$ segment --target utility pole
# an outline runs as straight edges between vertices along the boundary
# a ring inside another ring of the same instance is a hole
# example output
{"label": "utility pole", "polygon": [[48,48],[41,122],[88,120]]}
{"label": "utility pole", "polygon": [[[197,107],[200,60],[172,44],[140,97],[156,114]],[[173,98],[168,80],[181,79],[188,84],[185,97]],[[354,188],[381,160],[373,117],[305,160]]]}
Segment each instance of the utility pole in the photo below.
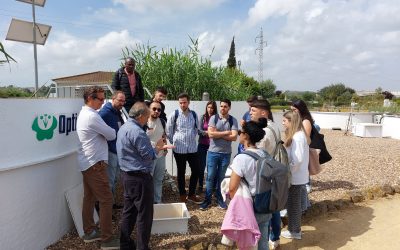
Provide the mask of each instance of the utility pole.
{"label": "utility pole", "polygon": [[258,46],[256,50],[255,51],[256,55],[258,51],[259,58],[258,77],[259,84],[263,82],[263,48],[267,46],[267,42],[263,40],[263,31],[261,26],[260,33],[255,39],[256,44],[258,41]]}

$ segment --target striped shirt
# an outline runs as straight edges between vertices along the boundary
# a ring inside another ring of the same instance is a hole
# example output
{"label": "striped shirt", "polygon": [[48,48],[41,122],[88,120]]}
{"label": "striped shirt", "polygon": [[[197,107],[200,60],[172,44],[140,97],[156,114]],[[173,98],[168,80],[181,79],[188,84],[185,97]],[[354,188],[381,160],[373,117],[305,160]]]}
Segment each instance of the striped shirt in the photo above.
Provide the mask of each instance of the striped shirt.
{"label": "striped shirt", "polygon": [[196,138],[198,131],[198,122],[193,116],[189,109],[185,112],[178,108],[179,113],[175,122],[175,111],[170,114],[166,126],[166,130],[168,141],[176,147],[172,150],[176,153],[184,154],[189,153],[193,153],[197,152],[197,142]]}

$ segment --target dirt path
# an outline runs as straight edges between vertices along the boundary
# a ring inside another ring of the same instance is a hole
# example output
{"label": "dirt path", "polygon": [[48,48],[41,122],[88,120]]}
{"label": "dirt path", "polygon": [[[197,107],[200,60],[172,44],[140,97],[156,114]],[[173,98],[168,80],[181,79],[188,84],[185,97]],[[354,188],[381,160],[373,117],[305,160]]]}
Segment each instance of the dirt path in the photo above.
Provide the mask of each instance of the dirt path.
{"label": "dirt path", "polygon": [[352,249],[356,250],[361,249],[365,250],[368,249],[391,249],[400,249],[400,195],[396,195],[374,201],[370,201],[355,208],[333,213],[324,218],[320,218],[314,221],[309,222],[302,226],[303,236],[303,240],[288,240],[281,237],[281,250],[296,249]]}

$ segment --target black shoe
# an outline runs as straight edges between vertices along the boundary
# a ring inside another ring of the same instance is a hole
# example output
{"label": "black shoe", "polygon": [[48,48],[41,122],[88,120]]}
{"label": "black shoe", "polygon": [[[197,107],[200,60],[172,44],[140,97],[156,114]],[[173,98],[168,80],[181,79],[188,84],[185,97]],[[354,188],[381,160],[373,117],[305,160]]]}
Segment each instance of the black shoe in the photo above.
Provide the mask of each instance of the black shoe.
{"label": "black shoe", "polygon": [[118,210],[123,208],[123,205],[115,204],[114,203],[112,208]]}
{"label": "black shoe", "polygon": [[99,203],[97,200],[95,203],[95,208],[98,214],[99,217],[100,215],[100,210]]}

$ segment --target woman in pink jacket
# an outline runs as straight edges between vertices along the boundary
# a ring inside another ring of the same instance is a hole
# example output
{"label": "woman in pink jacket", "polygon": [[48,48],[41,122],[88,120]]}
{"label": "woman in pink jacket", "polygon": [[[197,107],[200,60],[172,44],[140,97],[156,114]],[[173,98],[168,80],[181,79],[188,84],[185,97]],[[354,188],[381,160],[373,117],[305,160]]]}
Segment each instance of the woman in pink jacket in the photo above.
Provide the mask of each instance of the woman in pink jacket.
{"label": "woman in pink jacket", "polygon": [[[251,195],[254,196],[256,189],[256,161],[251,156],[244,154],[238,154],[234,159],[230,167],[232,170],[229,187],[229,193],[231,198],[233,199],[243,177],[247,182]],[[256,143],[265,137],[265,131],[263,130],[267,125],[267,119],[261,118],[258,122],[250,121],[243,124],[241,132],[239,130],[240,142],[244,145],[245,151],[252,151],[263,157],[266,156],[263,150],[257,148]],[[258,243],[258,249],[269,249],[268,244],[268,225],[271,218],[271,214],[262,214],[254,213],[257,224],[261,233],[261,237]],[[251,211],[247,211],[248,214]]]}

